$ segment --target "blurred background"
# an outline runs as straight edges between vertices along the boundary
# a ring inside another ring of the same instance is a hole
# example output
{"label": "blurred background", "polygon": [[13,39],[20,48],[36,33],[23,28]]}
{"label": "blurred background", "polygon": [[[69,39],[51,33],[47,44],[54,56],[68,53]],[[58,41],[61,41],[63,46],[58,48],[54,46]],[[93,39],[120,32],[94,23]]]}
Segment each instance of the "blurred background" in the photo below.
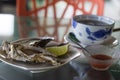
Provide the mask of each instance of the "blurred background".
{"label": "blurred background", "polygon": [[[116,20],[120,19],[120,7],[119,3],[120,5],[120,0],[103,0],[105,1],[104,8],[104,14],[102,15],[110,17]],[[11,14],[15,15],[16,13],[16,0],[0,0],[0,13]],[[61,3],[62,6],[66,4]],[[45,0],[43,0],[43,1],[44,1]]]}
{"label": "blurred background", "polygon": [[[0,22],[4,21],[6,23],[0,23],[0,38],[4,39],[5,37],[6,39],[6,35],[8,39],[9,38],[13,35],[14,31],[14,18],[16,14],[16,0],[0,0],[0,15],[1,19],[0,17]],[[106,16],[112,18],[117,21],[118,20],[120,20],[120,7],[119,3],[120,5],[120,0],[103,0],[105,1],[104,4],[104,9],[103,16]],[[63,3],[59,4],[63,6],[65,5],[67,5]],[[4,15],[4,18],[2,18],[4,14],[5,16],[6,14],[6,18]],[[43,1],[45,0],[40,0]],[[68,14],[67,16],[69,16]]]}
{"label": "blurred background", "polygon": [[0,13],[11,14],[15,15],[16,11],[16,0],[0,0]]}

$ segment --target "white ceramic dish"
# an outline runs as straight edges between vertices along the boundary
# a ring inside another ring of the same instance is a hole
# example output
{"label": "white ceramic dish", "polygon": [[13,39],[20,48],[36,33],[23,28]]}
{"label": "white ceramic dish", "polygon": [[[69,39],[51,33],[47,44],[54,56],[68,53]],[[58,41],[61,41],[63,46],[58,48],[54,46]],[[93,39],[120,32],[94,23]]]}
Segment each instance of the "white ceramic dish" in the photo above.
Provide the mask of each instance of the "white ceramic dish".
{"label": "white ceramic dish", "polygon": [[[101,44],[108,46],[113,47],[117,46],[119,43],[119,42],[115,37],[111,36],[108,38],[102,43]],[[65,41],[70,43],[71,45],[79,48],[79,46],[73,42],[68,38],[69,33],[65,35],[64,38]],[[86,47],[86,45],[80,44],[84,47]]]}
{"label": "white ceramic dish", "polygon": [[[63,56],[58,58],[60,60],[63,62],[62,64],[53,66],[54,65],[48,65],[50,66],[43,64],[33,64],[22,62],[16,61],[11,59],[7,59],[4,57],[2,57],[2,53],[4,53],[1,48],[0,46],[0,51],[1,55],[0,56],[0,60],[7,64],[12,66],[15,67],[22,69],[27,70],[33,73],[42,72],[52,69],[57,68],[66,64],[75,58],[76,58],[81,55],[80,51],[77,49],[71,46],[69,46],[69,50],[67,54]],[[23,40],[17,40],[19,41],[15,41],[17,42],[21,42]],[[30,39],[26,39],[27,43],[29,40]],[[36,38],[31,39],[34,40],[36,40]],[[22,43],[24,43],[23,41]]]}

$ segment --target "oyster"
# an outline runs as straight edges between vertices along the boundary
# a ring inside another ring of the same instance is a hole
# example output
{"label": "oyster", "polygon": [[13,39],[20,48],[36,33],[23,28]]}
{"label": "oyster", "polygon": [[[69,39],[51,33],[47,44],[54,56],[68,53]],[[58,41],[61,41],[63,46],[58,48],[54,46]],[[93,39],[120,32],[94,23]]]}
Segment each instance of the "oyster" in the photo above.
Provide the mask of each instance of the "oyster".
{"label": "oyster", "polygon": [[[52,39],[46,39],[48,40],[44,39],[41,40],[41,39],[31,41],[29,40],[25,41],[23,38],[23,41],[22,39],[20,43],[20,41],[12,42],[3,41],[2,45],[2,49],[5,53],[4,54],[6,55],[5,58],[14,60],[19,61],[33,63],[38,63],[47,64],[54,65],[58,65],[62,63],[62,61],[61,61],[54,55],[50,53],[46,50],[45,51],[45,47],[49,46],[50,44],[51,41],[54,42]],[[49,45],[48,44],[49,42]]]}

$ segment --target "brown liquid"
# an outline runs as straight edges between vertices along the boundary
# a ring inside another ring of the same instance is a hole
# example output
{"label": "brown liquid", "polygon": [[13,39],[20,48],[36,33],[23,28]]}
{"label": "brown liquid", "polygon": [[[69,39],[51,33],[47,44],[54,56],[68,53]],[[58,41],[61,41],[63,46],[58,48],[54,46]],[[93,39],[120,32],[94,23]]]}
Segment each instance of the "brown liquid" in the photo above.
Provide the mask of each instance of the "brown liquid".
{"label": "brown liquid", "polygon": [[99,54],[95,54],[97,55],[92,55],[93,58],[100,60],[107,60],[112,59],[112,57],[107,55]]}
{"label": "brown liquid", "polygon": [[[93,67],[101,69],[107,68],[110,64],[111,66],[111,63],[107,62],[96,62],[92,61],[90,62]],[[105,60],[109,60],[113,58],[110,56],[105,55],[101,54],[96,54],[98,55],[92,55],[93,58],[99,60],[103,60],[104,61]]]}
{"label": "brown liquid", "polygon": [[78,21],[78,22],[83,24],[95,26],[99,26],[108,25],[107,23],[101,21],[93,20],[80,20],[82,21]]}

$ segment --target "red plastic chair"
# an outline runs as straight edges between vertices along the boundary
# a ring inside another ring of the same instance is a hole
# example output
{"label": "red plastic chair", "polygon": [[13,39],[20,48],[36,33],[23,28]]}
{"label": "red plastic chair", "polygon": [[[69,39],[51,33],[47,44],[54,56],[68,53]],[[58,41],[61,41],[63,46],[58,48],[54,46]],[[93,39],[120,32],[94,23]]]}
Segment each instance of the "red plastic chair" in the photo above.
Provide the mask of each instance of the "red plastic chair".
{"label": "red plastic chair", "polygon": [[[64,36],[68,31],[70,27],[71,23],[71,18],[77,14],[78,14],[79,11],[79,14],[88,14],[103,15],[104,4],[104,0],[18,0],[16,1],[17,3],[17,10],[16,8],[17,16],[23,17],[21,16],[29,16],[30,19],[34,21],[36,25],[32,27],[31,27],[27,25],[26,26],[26,21],[25,19],[21,20],[19,20],[19,31],[20,35],[23,39],[23,37],[28,37],[28,33],[32,30],[36,30],[37,37],[38,36],[52,36],[56,37],[57,41],[64,41],[62,40],[64,39],[60,40],[59,38],[59,34],[58,30],[60,26],[64,27],[65,29],[64,34],[61,36]],[[48,27],[47,22],[48,21],[44,20],[44,25],[41,23],[40,23],[39,19],[41,15],[37,14],[43,12],[44,12],[42,16],[45,20],[48,16],[49,18],[49,12],[50,14],[49,9],[51,6],[52,15],[53,13],[52,17],[54,18],[54,24],[49,26]],[[56,8],[58,7],[56,5],[60,3],[60,2],[64,2],[66,5],[65,4],[64,9],[60,16],[58,17],[57,15],[60,11],[62,9]],[[62,23],[62,21],[66,18],[64,17],[70,13],[66,13],[68,12],[68,9],[72,11],[70,11],[71,16],[70,14],[69,18],[69,22],[65,23]],[[46,26],[46,24],[48,28],[50,27],[54,27],[55,31],[51,34],[47,32],[45,27],[43,26]],[[40,2],[44,1],[44,4],[40,6],[36,5],[39,3],[36,1],[42,1]],[[73,8],[70,9],[70,7],[71,7]],[[28,5],[31,4],[31,6]],[[58,9],[60,10],[58,11],[57,9]],[[59,21],[58,19],[59,18]]]}

